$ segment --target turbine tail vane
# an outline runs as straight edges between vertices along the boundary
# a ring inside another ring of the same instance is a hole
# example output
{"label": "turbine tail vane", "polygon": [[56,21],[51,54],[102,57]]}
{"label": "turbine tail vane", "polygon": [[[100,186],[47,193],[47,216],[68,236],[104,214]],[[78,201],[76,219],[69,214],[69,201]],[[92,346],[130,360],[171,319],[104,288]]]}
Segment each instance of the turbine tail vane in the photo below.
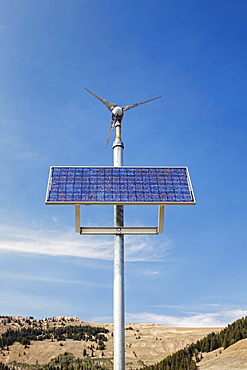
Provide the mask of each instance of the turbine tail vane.
{"label": "turbine tail vane", "polygon": [[123,109],[121,110],[126,111],[135,107],[151,101],[155,100],[159,98],[161,98],[161,96],[154,98],[138,103],[130,105],[128,105],[121,108]]}

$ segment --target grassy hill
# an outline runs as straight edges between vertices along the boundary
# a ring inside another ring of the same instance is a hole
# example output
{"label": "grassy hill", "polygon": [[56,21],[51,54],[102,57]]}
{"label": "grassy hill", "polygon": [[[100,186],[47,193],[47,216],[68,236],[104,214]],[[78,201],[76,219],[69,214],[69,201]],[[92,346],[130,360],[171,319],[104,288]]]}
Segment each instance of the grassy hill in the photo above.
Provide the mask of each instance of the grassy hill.
{"label": "grassy hill", "polygon": [[[204,353],[208,353],[218,349],[221,350],[217,353],[221,354],[223,349],[225,350],[239,341],[247,338],[247,317],[240,319],[229,325],[224,329],[218,332],[213,332],[209,334],[204,338],[197,341],[167,357],[160,362],[147,368],[147,370],[194,370],[199,369],[200,363],[204,357]],[[239,362],[237,358],[235,358],[234,370],[238,368],[236,367]],[[200,367],[205,366],[205,360],[203,365]],[[221,356],[222,359],[225,356]]]}

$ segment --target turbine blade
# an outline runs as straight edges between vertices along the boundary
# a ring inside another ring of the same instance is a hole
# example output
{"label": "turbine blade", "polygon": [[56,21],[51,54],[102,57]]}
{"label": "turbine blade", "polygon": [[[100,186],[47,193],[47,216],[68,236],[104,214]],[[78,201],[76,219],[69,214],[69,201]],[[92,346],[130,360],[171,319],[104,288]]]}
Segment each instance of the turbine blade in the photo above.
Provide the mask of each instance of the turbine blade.
{"label": "turbine blade", "polygon": [[115,125],[116,117],[117,116],[113,116],[111,122],[110,127],[106,141],[105,145],[105,149],[107,147],[109,140]]}
{"label": "turbine blade", "polygon": [[102,98],[97,95],[88,89],[86,87],[85,90],[92,94],[94,96],[98,99],[111,111],[112,111],[112,109],[116,106],[118,105],[110,102],[109,102]]}
{"label": "turbine blade", "polygon": [[154,98],[138,103],[122,107],[122,110],[125,111],[126,111],[135,107],[151,101],[155,100],[159,98],[161,98],[161,96]]}

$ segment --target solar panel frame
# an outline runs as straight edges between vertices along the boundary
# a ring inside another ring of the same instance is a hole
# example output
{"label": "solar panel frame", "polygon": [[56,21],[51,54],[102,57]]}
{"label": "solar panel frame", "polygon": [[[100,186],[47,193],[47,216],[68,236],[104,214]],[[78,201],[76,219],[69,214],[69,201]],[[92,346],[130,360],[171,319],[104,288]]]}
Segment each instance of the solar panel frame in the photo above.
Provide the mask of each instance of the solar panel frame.
{"label": "solar panel frame", "polygon": [[150,205],[190,205],[196,203],[188,169],[187,167],[114,167],[106,166],[102,167],[90,166],[52,166],[50,169],[47,189],[45,203],[53,205],[73,205],[77,204],[86,205],[123,204]]}

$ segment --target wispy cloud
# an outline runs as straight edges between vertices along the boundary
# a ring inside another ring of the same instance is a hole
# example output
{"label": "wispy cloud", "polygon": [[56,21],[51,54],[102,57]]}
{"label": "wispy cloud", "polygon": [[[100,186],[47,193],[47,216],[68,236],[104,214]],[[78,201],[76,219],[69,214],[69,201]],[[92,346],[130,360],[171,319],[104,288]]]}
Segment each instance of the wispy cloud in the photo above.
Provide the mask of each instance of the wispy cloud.
{"label": "wispy cloud", "polygon": [[176,309],[181,311],[182,312],[186,313],[205,312],[212,311],[216,311],[220,310],[222,306],[218,303],[190,303],[192,304],[181,305],[183,304],[171,305],[166,304],[154,305],[149,305],[149,307],[161,308],[166,309]]}
{"label": "wispy cloud", "polygon": [[139,269],[134,271],[136,271],[136,274],[148,277],[154,277],[160,274],[160,271],[148,269],[142,269],[144,270]]}
{"label": "wispy cloud", "polygon": [[[38,229],[39,228],[32,229],[14,228],[14,235],[12,226],[2,224],[0,227],[1,238],[0,243],[0,249],[14,252],[33,253],[43,254],[56,256],[70,256],[88,258],[93,258],[105,260],[113,260],[113,238],[97,236],[81,236],[72,229],[68,229],[62,232],[57,226],[56,230]],[[170,244],[170,241],[165,241],[161,244],[147,236],[126,237],[125,261],[155,261],[164,256]]]}
{"label": "wispy cloud", "polygon": [[161,261],[167,254],[168,250],[170,250],[172,243],[172,241],[164,237],[161,242],[153,236],[129,236],[126,240],[126,247],[125,259],[128,261],[150,261],[148,262],[155,261]]}
{"label": "wispy cloud", "polygon": [[94,283],[87,281],[76,280],[64,279],[55,278],[51,277],[37,276],[29,275],[31,276],[26,275],[10,274],[4,274],[0,273],[0,277],[15,279],[20,280],[34,280],[42,282],[54,283],[59,284],[74,284],[92,287],[107,287],[106,285],[102,284]]}
{"label": "wispy cloud", "polygon": [[225,327],[230,323],[242,317],[247,315],[247,310],[236,309],[230,310],[223,310],[216,312],[199,313],[191,315],[181,316],[182,317],[174,316],[161,315],[157,314],[148,312],[140,313],[128,313],[126,318],[126,322],[133,322],[146,323],[161,324],[166,326],[183,327]]}
{"label": "wispy cloud", "polygon": [[4,225],[0,225],[1,238],[0,243],[0,249],[6,250],[14,252],[31,253],[43,254],[55,256],[71,256],[89,258],[95,258],[107,260],[112,259],[112,250],[110,242],[101,238],[81,237],[75,233],[73,229],[70,229],[64,232],[58,232],[61,230],[31,229],[15,228],[15,232],[13,236],[13,227]]}

